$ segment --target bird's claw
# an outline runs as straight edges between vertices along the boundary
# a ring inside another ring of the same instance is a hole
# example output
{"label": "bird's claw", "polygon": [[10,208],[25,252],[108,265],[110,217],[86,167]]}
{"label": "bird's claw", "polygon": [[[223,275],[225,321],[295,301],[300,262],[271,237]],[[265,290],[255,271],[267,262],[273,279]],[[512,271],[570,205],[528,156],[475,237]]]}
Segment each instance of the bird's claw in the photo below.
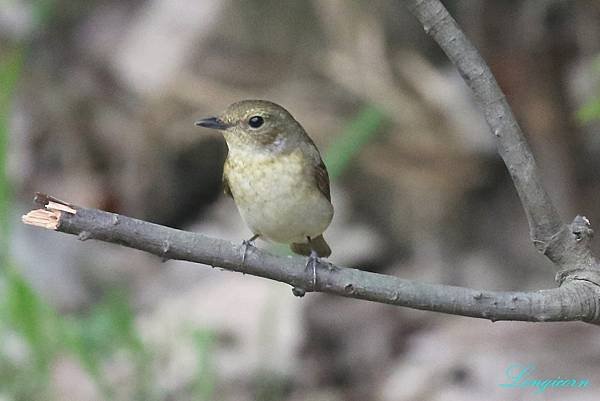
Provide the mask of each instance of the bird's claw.
{"label": "bird's claw", "polygon": [[313,291],[316,290],[317,282],[317,274],[316,272],[317,266],[320,261],[317,253],[315,250],[311,250],[306,266],[306,269],[312,268],[313,278],[312,283],[312,287]]}
{"label": "bird's claw", "polygon": [[243,247],[243,251],[241,263],[241,267],[243,268],[245,263],[246,257],[248,250],[249,247],[254,247],[254,242],[258,236],[259,235],[256,235],[247,240],[243,240],[242,243]]}
{"label": "bird's claw", "polygon": [[[312,291],[316,291],[317,280],[317,276],[316,272],[317,266],[320,261],[317,252],[312,249],[306,264],[306,270],[312,269],[312,281],[311,285]],[[297,297],[302,297],[306,294],[306,290],[302,288],[298,287],[294,287],[292,290],[293,295]]]}

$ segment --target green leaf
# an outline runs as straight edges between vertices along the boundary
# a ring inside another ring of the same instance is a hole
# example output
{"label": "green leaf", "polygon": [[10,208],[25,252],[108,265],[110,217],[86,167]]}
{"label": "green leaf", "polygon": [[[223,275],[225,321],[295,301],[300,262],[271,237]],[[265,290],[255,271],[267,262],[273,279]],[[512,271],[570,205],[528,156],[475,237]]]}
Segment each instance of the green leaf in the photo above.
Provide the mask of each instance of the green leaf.
{"label": "green leaf", "polygon": [[600,98],[596,98],[589,101],[577,111],[577,118],[580,123],[588,123],[596,120],[600,120]]}
{"label": "green leaf", "polygon": [[24,50],[20,47],[8,52],[5,58],[0,60],[0,266],[4,267],[8,262],[7,258],[8,248],[7,240],[9,231],[8,216],[10,191],[9,182],[6,173],[6,167],[8,147],[8,136],[9,116],[12,98],[14,90],[22,71]]}
{"label": "green leaf", "polygon": [[198,365],[198,370],[196,378],[193,384],[194,392],[197,400],[209,401],[213,399],[216,377],[213,361],[213,352],[215,341],[215,334],[209,330],[196,330],[193,334],[196,349]]}
{"label": "green leaf", "polygon": [[371,105],[366,105],[350,122],[339,137],[331,144],[325,155],[325,162],[331,179],[335,179],[342,175],[342,174],[364,146],[376,136],[386,119],[385,115],[378,107]]}

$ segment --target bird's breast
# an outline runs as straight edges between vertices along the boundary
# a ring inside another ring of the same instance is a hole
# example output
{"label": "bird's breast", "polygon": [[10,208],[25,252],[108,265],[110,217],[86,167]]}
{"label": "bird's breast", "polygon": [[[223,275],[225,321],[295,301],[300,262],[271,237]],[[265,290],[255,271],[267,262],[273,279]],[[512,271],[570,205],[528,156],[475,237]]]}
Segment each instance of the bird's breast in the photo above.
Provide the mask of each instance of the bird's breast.
{"label": "bird's breast", "polygon": [[304,241],[307,236],[314,237],[322,233],[330,223],[333,213],[332,205],[318,189],[312,171],[311,161],[298,149],[287,154],[259,154],[251,151],[231,150],[225,164],[224,174],[237,206],[244,220],[253,232],[273,241],[285,243]]}

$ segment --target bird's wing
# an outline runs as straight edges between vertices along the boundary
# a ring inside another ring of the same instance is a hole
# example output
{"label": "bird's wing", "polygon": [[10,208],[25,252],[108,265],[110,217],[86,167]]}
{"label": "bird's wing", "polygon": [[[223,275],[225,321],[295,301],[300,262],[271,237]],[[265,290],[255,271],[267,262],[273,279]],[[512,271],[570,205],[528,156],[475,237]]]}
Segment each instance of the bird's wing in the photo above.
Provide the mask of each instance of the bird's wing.
{"label": "bird's wing", "polygon": [[232,198],[233,200],[233,195],[231,191],[230,187],[225,174],[223,174],[222,181],[223,188],[224,194]]}
{"label": "bird's wing", "polygon": [[330,185],[328,173],[325,165],[323,161],[319,157],[319,163],[315,165],[314,174],[318,188],[323,195],[330,201],[331,201],[330,189]]}
{"label": "bird's wing", "polygon": [[310,165],[312,165],[312,173],[316,181],[319,191],[331,202],[330,187],[330,182],[328,173],[326,167],[316,146],[310,137],[303,131],[306,140],[300,144],[304,154],[307,155],[310,161]]}

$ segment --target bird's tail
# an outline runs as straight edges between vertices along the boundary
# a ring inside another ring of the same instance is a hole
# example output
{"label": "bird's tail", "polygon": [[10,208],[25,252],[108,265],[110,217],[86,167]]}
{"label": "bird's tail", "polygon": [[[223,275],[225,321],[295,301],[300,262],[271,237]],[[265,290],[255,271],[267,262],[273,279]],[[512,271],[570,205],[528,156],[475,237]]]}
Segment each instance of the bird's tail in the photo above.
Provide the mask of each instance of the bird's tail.
{"label": "bird's tail", "polygon": [[329,246],[322,235],[312,238],[310,244],[308,242],[304,243],[294,243],[290,244],[290,247],[293,252],[300,255],[309,256],[311,252],[311,245],[313,250],[315,250],[319,257],[327,257],[331,255],[331,250]]}

